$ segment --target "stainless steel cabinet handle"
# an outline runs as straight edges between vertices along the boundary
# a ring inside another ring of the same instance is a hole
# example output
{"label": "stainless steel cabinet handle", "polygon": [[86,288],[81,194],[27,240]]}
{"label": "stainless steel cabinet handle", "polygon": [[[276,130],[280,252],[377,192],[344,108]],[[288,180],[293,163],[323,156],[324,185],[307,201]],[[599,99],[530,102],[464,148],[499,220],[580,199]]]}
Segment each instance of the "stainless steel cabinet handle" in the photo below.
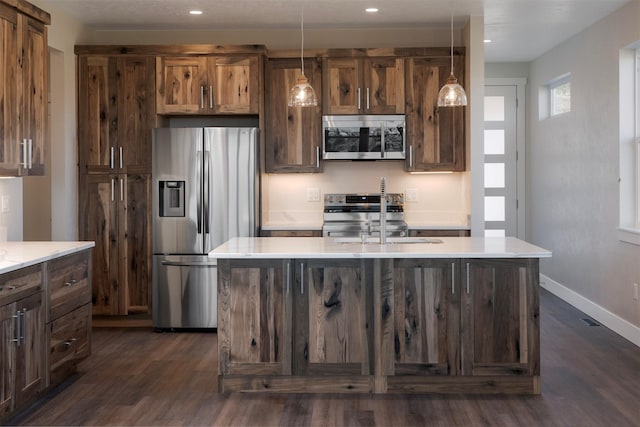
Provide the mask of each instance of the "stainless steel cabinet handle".
{"label": "stainless steel cabinet handle", "polygon": [[14,319],[16,319],[15,321],[15,325],[14,338],[10,341],[16,343],[19,345],[20,335],[20,314],[19,312],[12,316],[10,316]]}
{"label": "stainless steel cabinet handle", "polygon": [[124,179],[122,178],[120,178],[120,200],[123,201],[124,201]]}
{"label": "stainless steel cabinet handle", "polygon": [[77,340],[77,338],[73,337],[66,341],[65,341],[64,345],[66,349],[69,349]]}
{"label": "stainless steel cabinet handle", "polygon": [[409,168],[413,168],[413,146],[411,145],[409,145]]}
{"label": "stainless steel cabinet handle", "polygon": [[300,279],[301,295],[304,295],[304,264],[302,261],[301,266],[301,275]]}
{"label": "stainless steel cabinet handle", "polygon": [[201,104],[200,102],[201,109],[204,109],[205,107],[204,94],[205,90],[205,86],[201,86]]}
{"label": "stainless steel cabinet handle", "polygon": [[123,169],[123,148],[121,145],[119,148],[119,157],[120,169]]}
{"label": "stainless steel cabinet handle", "polygon": [[112,178],[111,181],[111,200],[112,202],[115,201],[115,178]]}
{"label": "stainless steel cabinet handle", "polygon": [[11,285],[13,286],[8,286],[7,289],[11,291],[15,290],[16,288],[16,286],[15,286]]}
{"label": "stainless steel cabinet handle", "polygon": [[361,108],[361,88],[357,88],[357,109],[360,110]]}
{"label": "stainless steel cabinet handle", "polygon": [[289,295],[290,291],[290,262],[287,262],[286,265],[286,294]]}
{"label": "stainless steel cabinet handle", "polygon": [[110,155],[111,153],[110,160],[110,169],[114,169],[115,167],[115,147],[112,146],[110,149]]}
{"label": "stainless steel cabinet handle", "polygon": [[209,99],[210,109],[213,109],[213,90],[212,86],[209,86]]}
{"label": "stainless steel cabinet handle", "polygon": [[23,139],[23,141],[21,144],[23,148],[23,160],[22,165],[25,169],[28,168],[28,164],[27,157],[28,154],[27,141],[26,139]]}
{"label": "stainless steel cabinet handle", "polygon": [[72,281],[68,281],[64,283],[65,288],[66,287],[69,287],[77,283],[77,280],[75,279],[70,280]]}
{"label": "stainless steel cabinet handle", "polygon": [[29,139],[28,142],[28,168],[31,169],[32,167],[33,146],[33,142],[32,139]]}
{"label": "stainless steel cabinet handle", "polygon": [[24,343],[26,343],[27,337],[27,321],[26,316],[27,318],[26,308],[23,308],[21,324],[22,331],[21,332],[20,340]]}
{"label": "stainless steel cabinet handle", "polygon": [[316,168],[319,169],[320,167],[320,147],[318,146],[316,146]]}
{"label": "stainless steel cabinet handle", "polygon": [[189,262],[181,262],[165,261],[161,261],[161,265],[166,266],[188,267],[207,268],[212,267],[216,267],[218,263],[214,262],[201,262],[197,263]]}
{"label": "stainless steel cabinet handle", "polygon": [[370,88],[367,87],[366,90],[366,109],[369,110],[370,108]]}
{"label": "stainless steel cabinet handle", "polygon": [[468,295],[470,292],[470,276],[469,267],[469,263],[466,263],[466,291]]}
{"label": "stainless steel cabinet handle", "polygon": [[452,279],[451,280],[451,288],[452,294],[455,294],[455,264],[453,261],[451,264]]}

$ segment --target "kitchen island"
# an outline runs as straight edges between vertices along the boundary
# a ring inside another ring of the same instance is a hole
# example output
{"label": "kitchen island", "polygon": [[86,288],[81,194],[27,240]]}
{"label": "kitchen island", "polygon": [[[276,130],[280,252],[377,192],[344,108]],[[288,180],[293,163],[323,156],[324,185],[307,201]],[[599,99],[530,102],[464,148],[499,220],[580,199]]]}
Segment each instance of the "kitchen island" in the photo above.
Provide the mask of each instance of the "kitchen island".
{"label": "kitchen island", "polygon": [[539,394],[540,390],[539,305],[539,259],[552,256],[549,251],[514,238],[481,238],[461,237],[388,239],[386,244],[345,238],[235,238],[211,251],[209,256],[218,259],[218,316],[219,386],[221,391],[326,392],[388,393],[398,392]]}
{"label": "kitchen island", "polygon": [[95,242],[4,242],[0,243],[0,424],[16,413],[32,404],[37,398],[61,383],[76,372],[77,364],[91,354],[91,252]]}

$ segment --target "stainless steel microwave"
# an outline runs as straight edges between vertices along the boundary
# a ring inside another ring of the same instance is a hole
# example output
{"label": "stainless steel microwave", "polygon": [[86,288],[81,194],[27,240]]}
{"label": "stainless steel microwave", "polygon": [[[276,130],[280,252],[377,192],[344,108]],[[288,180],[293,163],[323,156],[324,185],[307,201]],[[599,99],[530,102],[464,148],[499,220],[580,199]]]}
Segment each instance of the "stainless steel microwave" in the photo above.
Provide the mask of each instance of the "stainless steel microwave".
{"label": "stainless steel microwave", "polygon": [[404,159],[406,143],[405,120],[405,115],[372,115],[350,116],[345,115],[339,116],[323,116],[323,159],[377,160],[382,159]]}

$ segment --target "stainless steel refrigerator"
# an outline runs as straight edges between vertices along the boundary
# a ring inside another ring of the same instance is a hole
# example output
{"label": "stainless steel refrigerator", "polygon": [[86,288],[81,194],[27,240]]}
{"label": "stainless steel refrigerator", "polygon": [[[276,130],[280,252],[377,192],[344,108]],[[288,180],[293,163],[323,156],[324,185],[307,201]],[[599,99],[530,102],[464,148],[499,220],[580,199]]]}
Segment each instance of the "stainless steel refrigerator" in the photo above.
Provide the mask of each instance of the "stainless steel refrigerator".
{"label": "stainless steel refrigerator", "polygon": [[153,134],[152,161],[153,245],[152,314],[153,326],[158,329],[193,328],[217,328],[217,276],[216,261],[207,257],[208,252],[233,237],[256,236],[258,222],[257,128],[156,128]]}

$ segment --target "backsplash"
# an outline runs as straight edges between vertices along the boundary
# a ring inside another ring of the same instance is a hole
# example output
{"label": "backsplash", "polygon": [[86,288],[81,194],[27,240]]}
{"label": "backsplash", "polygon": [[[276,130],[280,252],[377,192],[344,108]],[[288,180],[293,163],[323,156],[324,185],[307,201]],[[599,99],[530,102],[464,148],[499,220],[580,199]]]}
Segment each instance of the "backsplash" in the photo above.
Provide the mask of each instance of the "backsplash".
{"label": "backsplash", "polygon": [[[367,161],[325,161],[323,167],[325,172],[317,174],[263,174],[262,224],[266,226],[322,226],[323,195],[327,193],[379,193],[380,177],[386,176],[387,192],[405,193],[405,219],[409,225],[454,226],[469,226],[468,218],[470,211],[470,196],[469,173],[443,173],[411,174],[404,171],[404,163],[400,161],[371,162]],[[416,201],[407,201],[407,190],[416,195]],[[308,201],[308,196],[313,196],[317,189],[318,201]]]}

